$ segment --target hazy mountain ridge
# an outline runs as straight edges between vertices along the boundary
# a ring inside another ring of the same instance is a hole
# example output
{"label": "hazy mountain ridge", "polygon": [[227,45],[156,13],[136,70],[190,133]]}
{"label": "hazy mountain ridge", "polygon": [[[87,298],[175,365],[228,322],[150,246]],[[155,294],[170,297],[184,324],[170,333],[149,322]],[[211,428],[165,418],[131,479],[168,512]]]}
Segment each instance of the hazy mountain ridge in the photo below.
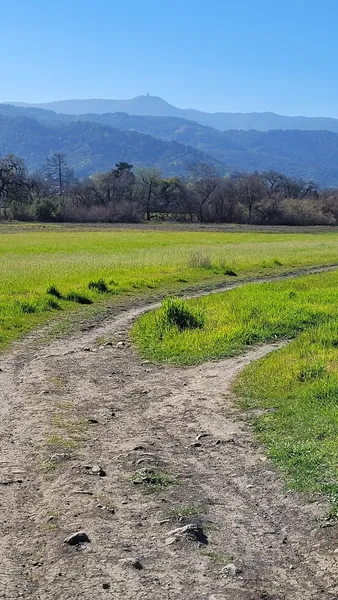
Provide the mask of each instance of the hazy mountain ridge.
{"label": "hazy mountain ridge", "polygon": [[148,95],[126,100],[106,99],[66,100],[28,105],[27,103],[11,103],[15,105],[41,108],[64,114],[76,114],[93,113],[97,114],[123,112],[135,115],[164,117],[162,116],[178,117],[196,121],[201,124],[222,130],[233,129],[256,129],[262,131],[273,129],[325,130],[338,132],[338,119],[327,117],[286,116],[270,112],[235,113],[227,112],[210,113],[193,109],[182,109],[174,106],[159,97]]}
{"label": "hazy mountain ridge", "polygon": [[323,186],[338,185],[338,134],[328,131],[272,130],[265,132],[254,130],[236,130],[220,131],[180,117],[159,117],[132,115],[123,112],[100,114],[68,115],[33,107],[17,107],[0,104],[0,115],[12,123],[0,126],[0,153],[11,151],[26,158],[29,166],[35,168],[43,163],[50,152],[61,150],[67,153],[70,162],[78,175],[83,176],[98,170],[109,169],[114,161],[126,160],[138,166],[155,166],[161,168],[166,175],[184,174],[188,164],[203,161],[218,167],[220,173],[227,173],[231,171],[278,170],[290,176],[312,179]]}
{"label": "hazy mountain ridge", "polygon": [[0,155],[13,153],[25,159],[27,166],[31,169],[38,169],[43,165],[50,154],[57,151],[65,152],[70,166],[73,167],[77,176],[83,177],[98,171],[110,170],[115,163],[122,160],[130,162],[137,167],[157,167],[166,175],[185,174],[189,164],[202,161],[218,168],[222,166],[218,161],[194,148],[172,141],[166,141],[133,131],[126,131],[87,121],[70,121],[66,123],[54,123],[50,125],[31,118],[21,116],[2,116],[0,108]]}

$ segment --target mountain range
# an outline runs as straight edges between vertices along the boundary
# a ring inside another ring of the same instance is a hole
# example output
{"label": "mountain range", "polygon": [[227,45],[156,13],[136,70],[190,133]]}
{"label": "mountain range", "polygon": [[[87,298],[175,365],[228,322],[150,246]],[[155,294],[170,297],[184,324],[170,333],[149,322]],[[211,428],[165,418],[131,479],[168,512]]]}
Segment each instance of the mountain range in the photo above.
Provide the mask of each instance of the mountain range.
{"label": "mountain range", "polygon": [[[125,112],[69,114],[29,105],[17,105],[0,104],[0,155],[12,152],[25,159],[30,169],[36,169],[42,166],[49,154],[58,150],[66,153],[70,166],[74,168],[77,175],[83,177],[95,172],[110,169],[115,162],[125,160],[139,167],[159,167],[165,175],[186,175],[188,165],[201,161],[211,165],[224,175],[233,171],[276,170],[291,176],[314,180],[322,186],[338,186],[338,133],[326,130],[281,129],[264,131],[253,129],[246,130],[232,129],[224,131],[201,124],[195,120],[174,116],[138,115]],[[69,102],[86,102],[93,106],[94,100]],[[142,97],[147,104],[150,98]],[[148,103],[143,110],[150,110]]]}
{"label": "mountain range", "polygon": [[261,131],[266,131],[274,129],[324,130],[338,132],[338,119],[323,117],[287,116],[268,112],[237,113],[225,112],[210,113],[192,109],[182,109],[174,106],[158,96],[142,95],[131,99],[126,100],[106,99],[66,100],[33,104],[15,102],[11,103],[18,106],[42,108],[62,114],[81,115],[87,113],[93,113],[98,114],[123,112],[133,115],[164,117],[176,117],[195,121],[200,124],[212,127],[220,130],[239,129],[247,130],[254,129]]}

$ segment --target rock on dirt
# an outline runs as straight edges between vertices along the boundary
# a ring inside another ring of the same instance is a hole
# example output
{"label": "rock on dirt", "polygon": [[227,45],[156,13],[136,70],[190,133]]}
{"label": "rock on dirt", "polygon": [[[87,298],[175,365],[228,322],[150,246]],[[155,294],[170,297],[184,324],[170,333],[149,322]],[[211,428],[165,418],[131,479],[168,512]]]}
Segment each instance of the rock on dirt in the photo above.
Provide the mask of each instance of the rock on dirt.
{"label": "rock on dirt", "polygon": [[122,559],[121,563],[127,567],[131,567],[137,570],[141,570],[144,568],[142,562],[137,558],[129,558],[125,559]]}
{"label": "rock on dirt", "polygon": [[191,523],[182,527],[174,529],[168,533],[168,537],[166,540],[166,545],[169,545],[179,541],[184,538],[191,541],[196,541],[202,545],[208,545],[208,539],[201,526]]}
{"label": "rock on dirt", "polygon": [[69,536],[64,540],[64,543],[73,546],[77,546],[81,545],[85,543],[91,543],[91,541],[85,531],[78,531],[76,532],[75,532]]}
{"label": "rock on dirt", "polygon": [[230,576],[240,575],[242,573],[242,569],[239,567],[238,567],[233,563],[228,563],[222,570],[222,572]]}
{"label": "rock on dirt", "polygon": [[102,467],[98,465],[92,465],[94,466],[89,465],[86,465],[82,468],[84,468],[85,472],[90,473],[88,474],[95,475],[101,477],[105,477],[106,475],[106,473]]}

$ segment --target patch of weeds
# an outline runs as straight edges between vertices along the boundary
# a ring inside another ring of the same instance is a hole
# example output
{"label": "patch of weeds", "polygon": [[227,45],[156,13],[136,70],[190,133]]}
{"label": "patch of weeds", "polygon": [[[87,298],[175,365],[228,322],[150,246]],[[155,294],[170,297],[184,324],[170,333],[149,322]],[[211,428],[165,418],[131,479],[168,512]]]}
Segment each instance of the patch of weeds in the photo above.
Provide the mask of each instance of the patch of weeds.
{"label": "patch of weeds", "polygon": [[52,285],[46,290],[46,293],[55,297],[58,299],[62,299],[63,297],[62,293],[60,292],[56,286]]}
{"label": "patch of weeds", "polygon": [[68,301],[74,302],[79,304],[88,305],[92,304],[93,302],[91,299],[74,291],[70,291],[66,296],[65,299]]}
{"label": "patch of weeds", "polygon": [[85,420],[75,419],[64,419],[56,415],[53,419],[53,425],[70,433],[77,433],[75,434],[84,433],[87,427],[87,424]]}
{"label": "patch of weeds", "polygon": [[159,491],[168,487],[176,483],[176,481],[173,477],[166,473],[161,471],[157,471],[153,469],[145,468],[135,472],[133,476],[131,477],[131,481],[136,485],[146,485],[146,493],[153,493]]}
{"label": "patch of weeds", "polygon": [[61,410],[69,410],[74,407],[73,406],[72,402],[66,401],[60,401],[55,404],[55,406]]}
{"label": "patch of weeds", "polygon": [[46,442],[47,446],[57,450],[69,450],[78,448],[80,444],[80,441],[69,438],[67,438],[57,434],[51,434],[46,437]]}
{"label": "patch of weeds", "polygon": [[225,270],[224,274],[232,277],[236,277],[238,274],[234,271],[233,270],[228,268],[228,269]]}
{"label": "patch of weeds", "polygon": [[165,328],[177,327],[181,331],[189,329],[193,329],[202,328],[205,323],[205,317],[202,311],[190,307],[187,302],[178,298],[167,298],[162,304],[160,316],[162,327]]}
{"label": "patch of weeds", "polygon": [[40,526],[40,530],[47,533],[50,532],[50,533],[56,531],[58,526],[57,525],[56,523],[45,523]]}
{"label": "patch of weeds", "polygon": [[273,262],[274,265],[277,266],[282,266],[282,262],[281,262],[277,259],[276,258]]}
{"label": "patch of weeds", "polygon": [[26,301],[19,301],[18,304],[18,306],[21,312],[25,314],[32,314],[37,312],[37,308],[36,305]]}
{"label": "patch of weeds", "polygon": [[183,283],[187,283],[188,281],[188,280],[183,278],[179,278],[178,277],[177,282]]}
{"label": "patch of weeds", "polygon": [[100,280],[94,281],[89,282],[88,287],[91,290],[98,291],[96,292],[103,293],[107,293],[110,291],[104,279],[101,278]]}
{"label": "patch of weeds", "polygon": [[55,377],[50,378],[50,382],[55,386],[58,387],[62,387],[66,385],[66,380],[60,377],[55,376]]}
{"label": "patch of weeds", "polygon": [[178,519],[183,519],[189,517],[198,516],[200,513],[200,509],[198,506],[192,505],[184,505],[186,506],[182,506],[175,508],[174,508],[170,511],[170,515],[175,518]]}
{"label": "patch of weeds", "polygon": [[201,550],[201,554],[207,557],[215,564],[221,565],[226,564],[227,564],[233,560],[233,556],[228,554],[224,554],[217,552],[209,550]]}
{"label": "patch of weeds", "polygon": [[188,263],[190,267],[194,268],[198,268],[208,270],[212,270],[213,268],[213,264],[209,256],[200,252],[194,252],[196,253],[192,253],[189,259]]}

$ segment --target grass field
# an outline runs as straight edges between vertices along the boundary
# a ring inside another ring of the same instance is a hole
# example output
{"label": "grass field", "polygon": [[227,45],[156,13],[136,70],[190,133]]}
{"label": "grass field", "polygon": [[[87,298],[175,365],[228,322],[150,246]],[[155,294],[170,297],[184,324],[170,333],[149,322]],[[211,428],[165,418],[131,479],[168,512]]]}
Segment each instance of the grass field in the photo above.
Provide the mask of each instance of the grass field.
{"label": "grass field", "polygon": [[179,303],[175,314],[168,300],[160,310],[143,315],[134,325],[133,336],[143,355],[148,358],[178,364],[188,364],[238,354],[248,345],[265,341],[297,337],[289,345],[252,364],[244,370],[235,387],[245,408],[264,409],[254,421],[260,438],[268,447],[270,456],[284,472],[290,485],[299,490],[312,493],[319,492],[327,494],[332,504],[331,516],[338,518],[338,271],[306,276],[272,283],[252,284],[224,293]]}
{"label": "grass field", "polygon": [[[172,292],[203,284],[214,284],[238,278],[284,272],[304,266],[332,264],[338,262],[338,234],[334,232],[313,234],[242,232],[195,232],[190,229],[168,230],[147,230],[127,228],[72,228],[49,226],[43,229],[37,226],[0,226],[0,349],[37,324],[79,308],[78,295],[83,296],[93,303],[91,307],[80,307],[84,314],[94,306],[98,307],[113,303],[119,297],[126,296],[151,295],[155,291]],[[104,279],[109,291],[103,294],[96,288],[88,289],[88,283]],[[50,286],[55,286],[60,293],[62,299],[45,293]]]}

